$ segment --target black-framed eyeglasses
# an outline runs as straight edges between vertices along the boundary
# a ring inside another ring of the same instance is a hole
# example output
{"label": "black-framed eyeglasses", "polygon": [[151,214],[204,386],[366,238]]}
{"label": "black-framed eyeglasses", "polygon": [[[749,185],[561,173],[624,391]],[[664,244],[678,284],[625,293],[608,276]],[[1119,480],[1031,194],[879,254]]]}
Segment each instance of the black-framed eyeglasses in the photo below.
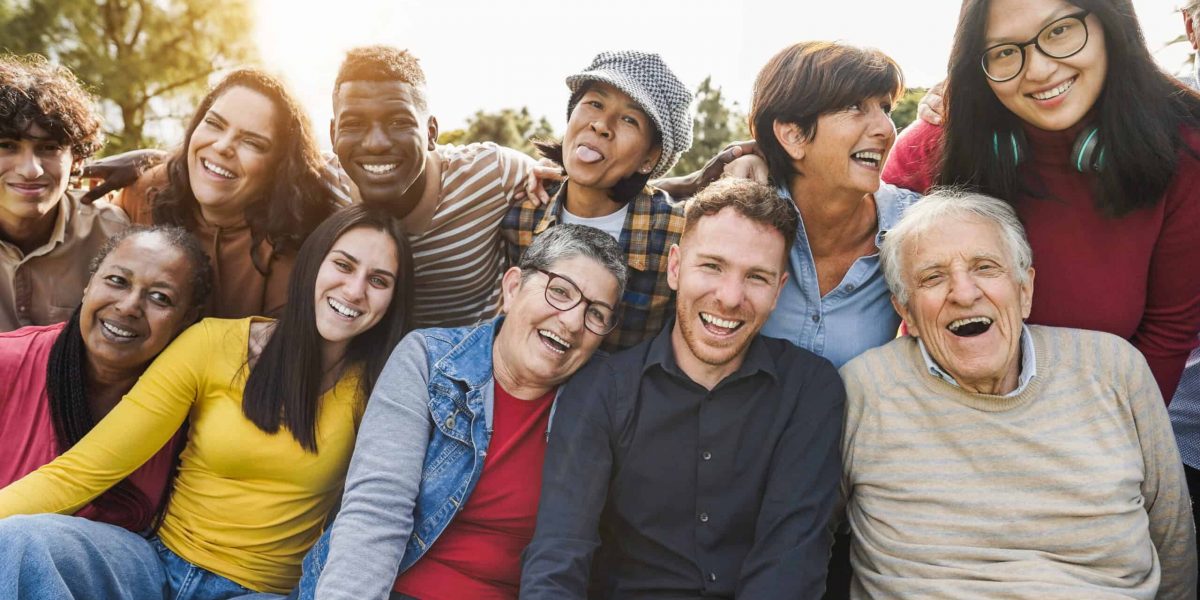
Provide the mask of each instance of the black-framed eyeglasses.
{"label": "black-framed eyeglasses", "polygon": [[593,300],[586,297],[575,282],[566,276],[543,269],[535,269],[548,277],[544,295],[546,302],[552,307],[561,311],[567,311],[573,309],[581,303],[585,303],[584,326],[591,332],[601,336],[607,335],[617,326],[618,319],[615,309],[606,303]]}
{"label": "black-framed eyeglasses", "polygon": [[981,65],[986,76],[997,83],[1008,81],[1016,77],[1022,70],[1026,61],[1026,47],[1033,45],[1046,56],[1058,59],[1066,58],[1074,55],[1083,49],[1087,43],[1089,36],[1085,18],[1090,14],[1090,10],[1082,10],[1058,19],[1041,29],[1036,36],[1022,43],[1006,43],[993,46],[985,50],[981,58]]}

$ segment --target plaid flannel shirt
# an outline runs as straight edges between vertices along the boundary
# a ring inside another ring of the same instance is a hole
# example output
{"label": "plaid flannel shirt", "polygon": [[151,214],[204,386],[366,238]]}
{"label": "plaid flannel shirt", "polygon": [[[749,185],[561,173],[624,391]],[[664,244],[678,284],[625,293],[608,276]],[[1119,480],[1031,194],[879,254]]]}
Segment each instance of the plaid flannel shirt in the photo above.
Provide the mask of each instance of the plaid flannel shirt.
{"label": "plaid flannel shirt", "polygon": [[[674,311],[675,297],[667,282],[668,253],[671,246],[679,241],[684,225],[684,203],[674,203],[666,192],[653,188],[647,188],[631,201],[619,242],[630,268],[623,298],[618,309],[619,324],[603,342],[602,349],[611,352],[630,347],[657,334]],[[559,223],[567,188],[565,182],[547,205],[536,208],[527,200],[511,208],[503,219],[501,232],[505,242],[509,265],[517,265],[521,255],[537,235]]]}

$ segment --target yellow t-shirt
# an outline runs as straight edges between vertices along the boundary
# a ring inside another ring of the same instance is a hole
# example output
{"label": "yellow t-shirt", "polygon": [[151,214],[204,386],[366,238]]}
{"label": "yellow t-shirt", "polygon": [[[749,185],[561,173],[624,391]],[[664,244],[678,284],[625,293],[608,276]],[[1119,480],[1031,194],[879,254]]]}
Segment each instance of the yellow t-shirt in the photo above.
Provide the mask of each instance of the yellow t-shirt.
{"label": "yellow t-shirt", "polygon": [[259,592],[286,593],[297,583],[304,554],[315,540],[343,485],[360,415],[359,370],[351,369],[320,399],[317,426],[318,454],[305,452],[284,427],[275,434],[265,433],[242,415],[242,404],[251,318],[235,320],[207,319],[185,331],[154,362],[129,393],[98,425],[67,453],[0,491],[0,516],[48,512],[71,514],[147,461],[189,418],[189,431],[172,497],[159,534],[164,544],[186,560]]}

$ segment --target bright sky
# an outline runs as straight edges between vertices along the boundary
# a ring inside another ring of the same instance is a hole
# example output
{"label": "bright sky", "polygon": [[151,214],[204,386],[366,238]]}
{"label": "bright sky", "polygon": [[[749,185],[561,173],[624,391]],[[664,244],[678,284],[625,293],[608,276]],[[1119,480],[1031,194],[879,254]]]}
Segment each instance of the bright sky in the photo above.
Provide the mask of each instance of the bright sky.
{"label": "bright sky", "polygon": [[[443,130],[462,127],[474,111],[528,106],[534,116],[545,115],[559,132],[564,127],[567,93],[563,78],[584,68],[601,50],[634,49],[659,52],[685,83],[693,89],[708,75],[745,109],[756,72],[776,51],[793,42],[818,39],[835,40],[875,47],[892,56],[903,67],[909,86],[926,86],[942,79],[961,0],[807,0],[790,2],[681,0],[523,0],[519,2],[488,0],[339,0],[319,3],[290,0],[257,0],[257,42],[265,66],[285,78],[310,112],[323,147],[327,147],[332,85],[346,49],[378,42],[408,49],[419,57],[428,79],[430,105]],[[1159,63],[1170,72],[1182,71],[1187,55],[1187,44],[1165,45],[1184,30],[1175,0],[1133,0],[1146,37]]]}

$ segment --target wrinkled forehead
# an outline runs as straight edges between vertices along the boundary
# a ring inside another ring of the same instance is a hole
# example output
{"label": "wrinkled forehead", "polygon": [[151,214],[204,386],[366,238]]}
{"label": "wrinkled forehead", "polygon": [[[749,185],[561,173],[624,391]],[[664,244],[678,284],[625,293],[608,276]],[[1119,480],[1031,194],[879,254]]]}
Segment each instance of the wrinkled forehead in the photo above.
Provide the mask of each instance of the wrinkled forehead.
{"label": "wrinkled forehead", "polygon": [[[618,301],[619,281],[599,260],[583,255],[574,255],[553,260],[544,270],[568,279],[583,295],[592,300],[606,303],[615,306]],[[536,272],[526,279],[527,284],[532,280],[536,289],[541,290],[548,281],[545,276],[538,277]]]}

